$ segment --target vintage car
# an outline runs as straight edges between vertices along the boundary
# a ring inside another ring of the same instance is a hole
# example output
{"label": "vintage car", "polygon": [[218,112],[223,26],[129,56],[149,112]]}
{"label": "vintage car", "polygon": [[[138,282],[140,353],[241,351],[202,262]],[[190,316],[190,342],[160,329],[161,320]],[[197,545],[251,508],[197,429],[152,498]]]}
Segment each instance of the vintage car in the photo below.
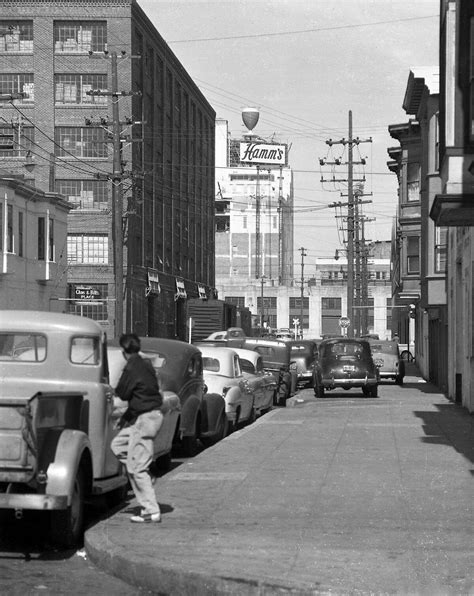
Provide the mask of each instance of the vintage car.
{"label": "vintage car", "polygon": [[381,380],[392,379],[397,384],[402,386],[405,374],[405,364],[400,354],[398,343],[394,341],[385,341],[369,340],[372,356],[375,364],[379,370],[379,375]]}
{"label": "vintage car", "polygon": [[241,348],[245,341],[246,335],[242,328],[236,327],[231,327],[224,331],[218,331],[210,334],[208,337],[200,341],[218,341],[223,342],[222,345],[226,345],[228,347],[237,347]]}
{"label": "vintage car", "polygon": [[64,546],[72,546],[82,538],[84,515],[84,502],[95,495],[105,494],[112,503],[124,496],[128,482],[123,467],[111,451],[110,443],[117,431],[114,416],[114,394],[110,385],[105,333],[98,323],[86,318],[49,312],[5,310],[0,312],[0,508],[14,510],[17,517],[21,517],[24,510],[42,510],[50,513],[50,534],[53,541]]}
{"label": "vintage car", "polygon": [[276,339],[252,338],[247,338],[245,344],[245,349],[251,349],[259,353],[262,357],[264,370],[273,373],[277,379],[277,386],[274,397],[274,405],[285,406],[288,399],[297,392],[297,377],[296,364],[291,357],[291,349],[288,342]]}
{"label": "vintage car", "polygon": [[211,346],[200,345],[202,356],[204,379],[209,392],[221,395],[225,401],[229,434],[238,427],[253,422],[256,416],[255,407],[255,395],[247,378],[243,375],[240,365],[240,361],[236,351],[231,348],[223,348]]}
{"label": "vintage car", "polygon": [[289,343],[291,350],[291,358],[296,364],[298,386],[303,387],[314,387],[315,376],[316,374],[316,366],[318,358],[318,346],[314,340],[306,339],[301,339],[297,340],[290,340]]}
{"label": "vintage car", "polygon": [[274,396],[277,385],[277,380],[274,374],[264,370],[262,357],[257,351],[245,349],[233,348],[239,357],[241,369],[244,377],[246,378],[255,396],[254,406],[256,415],[261,415],[272,409]]}
{"label": "vintage car", "polygon": [[[205,388],[201,353],[197,347],[178,340],[152,337],[140,337],[142,354],[151,360],[156,371],[162,393],[172,392],[178,396],[181,408],[177,433],[175,437],[175,446],[184,455],[189,456],[196,455],[199,439],[203,445],[208,446],[220,440],[226,436],[226,425],[225,402],[221,395],[211,391],[206,393]],[[110,344],[118,346],[117,340],[112,340]]]}
{"label": "vintage car", "polygon": [[361,340],[349,338],[324,339],[319,346],[319,355],[314,393],[317,397],[321,398],[325,396],[325,391],[340,388],[347,389],[360,388],[364,396],[377,397],[378,393],[379,374],[372,357],[369,343],[365,340]]}

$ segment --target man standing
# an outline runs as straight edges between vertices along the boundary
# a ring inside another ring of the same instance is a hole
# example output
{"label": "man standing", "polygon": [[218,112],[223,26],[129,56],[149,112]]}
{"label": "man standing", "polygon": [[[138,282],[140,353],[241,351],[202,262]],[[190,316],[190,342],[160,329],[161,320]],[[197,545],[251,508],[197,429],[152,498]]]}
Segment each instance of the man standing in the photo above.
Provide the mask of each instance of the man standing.
{"label": "man standing", "polygon": [[148,469],[153,459],[153,441],[163,422],[163,416],[160,409],[163,403],[155,371],[150,361],[142,358],[139,353],[140,349],[140,341],[136,334],[122,334],[119,340],[124,356],[127,361],[115,391],[121,399],[128,402],[128,407],[119,422],[120,431],[112,441],[111,448],[116,457],[126,466],[131,485],[141,509],[140,513],[131,517],[131,521],[135,523],[161,522],[161,514]]}

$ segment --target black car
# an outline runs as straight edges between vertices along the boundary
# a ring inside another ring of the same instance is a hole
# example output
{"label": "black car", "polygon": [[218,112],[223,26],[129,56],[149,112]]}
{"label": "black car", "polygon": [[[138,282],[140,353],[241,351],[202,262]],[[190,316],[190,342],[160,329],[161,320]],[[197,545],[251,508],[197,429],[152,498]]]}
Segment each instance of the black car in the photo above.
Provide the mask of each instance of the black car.
{"label": "black car", "polygon": [[302,339],[298,340],[291,340],[287,342],[290,346],[291,354],[291,360],[296,363],[297,375],[297,380],[298,386],[305,387],[314,387],[316,371],[316,365],[318,358],[318,346],[314,340],[306,339]]}
{"label": "black car", "polygon": [[319,346],[319,355],[314,393],[318,397],[324,397],[325,391],[340,388],[346,389],[361,388],[364,396],[371,397],[378,397],[379,372],[373,360],[369,343],[364,340],[347,338],[324,339]]}

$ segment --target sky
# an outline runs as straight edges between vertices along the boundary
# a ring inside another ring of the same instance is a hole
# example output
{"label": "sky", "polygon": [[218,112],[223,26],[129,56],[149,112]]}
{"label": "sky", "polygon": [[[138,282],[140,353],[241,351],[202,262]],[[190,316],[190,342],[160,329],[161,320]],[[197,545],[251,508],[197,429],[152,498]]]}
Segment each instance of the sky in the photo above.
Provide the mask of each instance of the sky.
{"label": "sky", "polygon": [[298,262],[301,247],[306,248],[307,259],[331,258],[337,249],[344,249],[342,225],[330,203],[346,202],[347,182],[321,182],[321,178],[347,178],[347,167],[320,166],[320,158],[347,161],[347,145],[327,145],[326,140],[348,139],[349,110],[352,112],[353,136],[365,141],[354,147],[354,161],[366,160],[366,166],[354,165],[354,178],[365,177],[364,193],[368,194],[363,210],[368,219],[365,229],[367,241],[390,241],[392,221],[397,206],[397,179],[387,168],[387,148],[399,145],[388,133],[388,125],[406,122],[412,116],[405,113],[402,106],[410,69],[438,66],[439,0],[270,0],[207,1],[203,0],[136,0],[215,110],[217,118],[228,120],[231,135],[239,139],[246,130],[241,117],[242,108],[258,107],[261,117],[253,132],[261,137],[290,145],[289,164],[294,172],[294,215],[295,235],[294,258]]}

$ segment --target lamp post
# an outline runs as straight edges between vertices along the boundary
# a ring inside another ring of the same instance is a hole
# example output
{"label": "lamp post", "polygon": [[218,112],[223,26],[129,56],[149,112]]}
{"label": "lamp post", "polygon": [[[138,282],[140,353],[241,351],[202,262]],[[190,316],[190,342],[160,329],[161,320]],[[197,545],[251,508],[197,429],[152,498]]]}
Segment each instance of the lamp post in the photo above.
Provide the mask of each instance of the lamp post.
{"label": "lamp post", "polygon": [[261,277],[261,303],[260,318],[260,322],[261,334],[264,327],[264,281],[267,277],[263,275]]}

